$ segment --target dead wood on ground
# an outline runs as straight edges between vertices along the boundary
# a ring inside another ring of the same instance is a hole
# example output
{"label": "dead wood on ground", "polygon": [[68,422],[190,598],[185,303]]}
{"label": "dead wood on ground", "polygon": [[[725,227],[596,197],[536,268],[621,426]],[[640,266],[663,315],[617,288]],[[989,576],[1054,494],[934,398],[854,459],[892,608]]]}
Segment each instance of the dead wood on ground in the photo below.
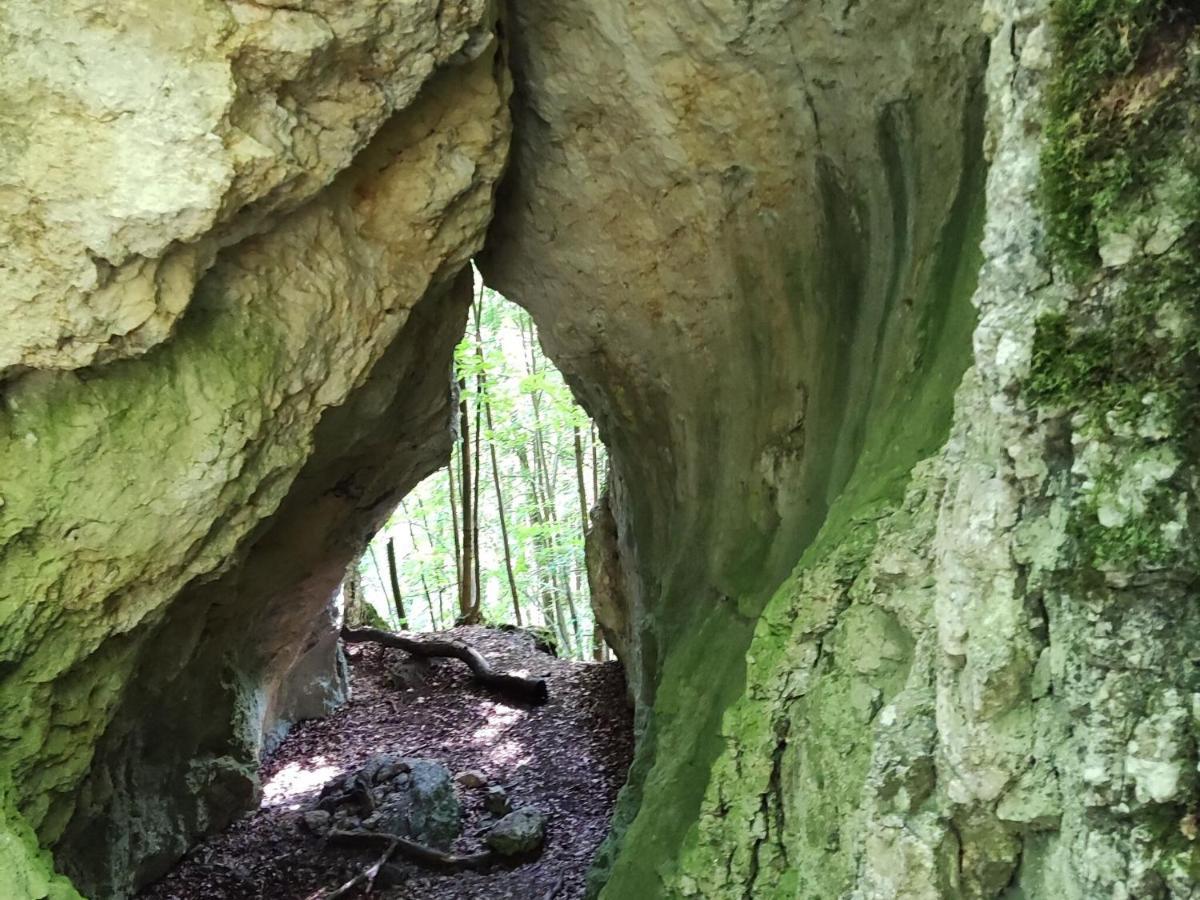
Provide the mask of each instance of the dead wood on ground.
{"label": "dead wood on ground", "polygon": [[365,627],[357,628],[344,626],[341,633],[342,639],[348,643],[373,642],[384,646],[403,650],[415,656],[455,658],[465,663],[470,669],[478,682],[496,692],[521,701],[540,704],[548,700],[548,690],[544,679],[497,672],[482,654],[470,645],[458,640],[419,640],[379,629]]}
{"label": "dead wood on ground", "polygon": [[328,837],[330,843],[351,846],[377,846],[384,845],[388,848],[385,856],[375,865],[380,866],[391,856],[397,853],[421,865],[451,871],[461,871],[485,868],[498,861],[498,856],[490,850],[471,854],[457,854],[445,852],[423,844],[392,835],[364,831],[332,830]]}

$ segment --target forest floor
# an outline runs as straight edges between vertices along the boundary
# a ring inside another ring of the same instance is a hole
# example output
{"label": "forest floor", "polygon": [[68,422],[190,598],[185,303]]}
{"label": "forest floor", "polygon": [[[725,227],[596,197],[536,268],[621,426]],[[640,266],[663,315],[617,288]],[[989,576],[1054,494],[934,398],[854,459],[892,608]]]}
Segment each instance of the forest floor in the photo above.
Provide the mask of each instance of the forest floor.
{"label": "forest floor", "polygon": [[[534,805],[550,815],[546,843],[539,857],[525,864],[476,872],[437,873],[396,858],[386,887],[377,882],[371,896],[385,900],[573,900],[584,896],[585,874],[608,825],[617,791],[624,781],[632,753],[632,724],[619,663],[585,663],[557,659],[535,649],[533,640],[527,634],[463,626],[437,635],[474,644],[497,668],[546,678],[550,700],[542,706],[516,706],[478,688],[461,662],[433,659],[422,683],[407,689],[394,687],[388,671],[408,654],[363,643],[346,649],[351,669],[352,701],[327,718],[298,724],[262,766],[263,798],[260,808],[195,848],[172,872],[140,894],[145,900],[320,900],[374,862],[380,852],[333,847],[303,827],[302,818],[326,783],[361,766],[373,754],[386,753],[441,761],[454,775],[474,770],[505,789],[515,806]],[[483,808],[484,789],[457,788],[463,808],[463,835],[453,848],[461,853],[480,849],[488,818]]]}

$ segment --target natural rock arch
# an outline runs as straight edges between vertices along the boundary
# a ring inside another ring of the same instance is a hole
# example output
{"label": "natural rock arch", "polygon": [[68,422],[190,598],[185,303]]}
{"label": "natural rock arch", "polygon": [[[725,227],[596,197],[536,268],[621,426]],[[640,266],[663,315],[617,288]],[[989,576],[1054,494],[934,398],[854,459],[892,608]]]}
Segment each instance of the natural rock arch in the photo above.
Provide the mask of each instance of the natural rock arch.
{"label": "natural rock arch", "polygon": [[[1196,148],[1179,110],[1195,95],[1195,23],[1169,3],[1112,11],[1067,0],[1025,2],[654,4],[524,2],[502,12],[489,4],[197,4],[160,28],[161,10],[87,16],[82,1],[49,16],[31,0],[4,11],[11,46],[4,83],[39,114],[22,127],[1,200],[11,234],[0,310],[13,329],[0,346],[0,526],[0,895],[74,897],[58,866],[89,896],[123,896],[252,800],[254,754],[298,713],[337,699],[325,604],[348,561],[398,497],[443,460],[449,446],[449,355],[464,323],[472,256],[491,285],[531,310],[549,351],[599,425],[613,458],[612,494],[590,556],[604,563],[605,625],[624,654],[642,727],[637,760],[595,882],[606,897],[939,896],[1191,896],[1195,863],[1194,583],[1190,336],[1194,334]],[[1116,187],[1072,165],[1083,151],[1134,175]],[[1143,374],[1123,350],[1126,339],[1157,362]],[[143,63],[135,78],[111,50]],[[148,96],[143,69],[164,76]]]}

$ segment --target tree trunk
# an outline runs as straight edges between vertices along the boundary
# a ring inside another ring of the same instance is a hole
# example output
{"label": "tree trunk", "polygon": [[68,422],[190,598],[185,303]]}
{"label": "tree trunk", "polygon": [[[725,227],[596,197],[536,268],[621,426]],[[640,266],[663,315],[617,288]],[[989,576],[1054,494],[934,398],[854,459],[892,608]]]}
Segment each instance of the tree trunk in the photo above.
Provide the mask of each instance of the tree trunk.
{"label": "tree trunk", "polygon": [[593,498],[598,499],[600,495],[598,457],[598,452],[597,448],[598,440],[595,422],[590,423],[590,443],[592,472]]}
{"label": "tree trunk", "polygon": [[[433,541],[432,534],[423,502],[418,496],[417,505],[417,510],[422,522],[423,529],[429,549],[431,559],[442,558]],[[445,612],[443,602],[443,596],[444,592],[442,579],[439,579],[437,594],[437,619],[432,618],[432,603],[430,603],[431,615],[431,626],[433,630],[440,630],[445,622]],[[425,565],[421,566],[421,578],[428,602],[431,594],[425,572]],[[410,535],[415,549],[416,544],[415,531],[410,517],[409,522]],[[456,534],[457,519],[452,510],[451,522]],[[451,471],[451,485],[453,486],[453,475]],[[458,561],[456,554],[455,558],[456,566]],[[444,570],[443,564],[438,567]]]}
{"label": "tree trunk", "polygon": [[473,589],[474,565],[472,496],[472,478],[469,404],[466,395],[466,378],[459,378],[460,398],[460,421],[461,443],[460,456],[462,476],[461,488],[462,562],[459,568],[459,605],[460,619],[467,623],[474,623],[476,612]]}
{"label": "tree trunk", "polygon": [[[373,568],[375,570],[382,594],[386,602],[388,594],[387,584],[385,580],[374,549],[373,543],[368,543],[368,553],[371,559]],[[364,593],[363,602],[366,603],[365,592]]]}
{"label": "tree trunk", "polygon": [[548,698],[548,690],[544,679],[497,672],[486,659],[473,647],[461,641],[419,640],[372,628],[357,628],[343,627],[341,634],[343,640],[349,643],[369,641],[388,647],[401,649],[413,655],[425,657],[449,657],[458,659],[466,663],[477,680],[487,688],[523,701],[541,703]]}
{"label": "tree trunk", "polygon": [[480,505],[482,408],[485,387],[483,369],[484,357],[482,349],[481,313],[483,288],[482,281],[474,306],[475,319],[476,353],[479,364],[476,380],[477,393],[475,411],[474,457],[473,462],[474,481],[473,486],[473,513],[472,522],[473,530],[474,568],[473,617],[474,621],[480,621],[482,617],[481,605],[482,601],[481,593],[482,589],[479,515]]}
{"label": "tree trunk", "polygon": [[358,569],[358,560],[355,560],[347,572],[343,585],[343,592],[344,608],[343,613],[344,621],[358,623],[361,619],[360,605],[363,601],[362,596],[361,574]]}
{"label": "tree trunk", "polygon": [[[454,461],[454,450],[452,446],[450,463],[447,469],[448,476],[451,514],[451,527],[453,538],[455,574],[456,585],[461,585],[462,580],[461,561],[461,550],[458,526],[458,515],[456,489],[456,479]],[[428,524],[422,510],[422,518],[426,525],[426,533],[428,537]]]}
{"label": "tree trunk", "polygon": [[489,433],[488,442],[493,478],[506,572],[512,598],[515,622],[518,626],[522,625],[519,592],[514,572],[502,489],[498,466],[496,449],[493,438],[494,426],[490,403],[485,396],[484,401],[485,415]]}
{"label": "tree trunk", "polygon": [[401,630],[408,630],[408,624],[400,586],[395,550],[394,539],[389,537],[386,543],[386,554],[395,613]]}

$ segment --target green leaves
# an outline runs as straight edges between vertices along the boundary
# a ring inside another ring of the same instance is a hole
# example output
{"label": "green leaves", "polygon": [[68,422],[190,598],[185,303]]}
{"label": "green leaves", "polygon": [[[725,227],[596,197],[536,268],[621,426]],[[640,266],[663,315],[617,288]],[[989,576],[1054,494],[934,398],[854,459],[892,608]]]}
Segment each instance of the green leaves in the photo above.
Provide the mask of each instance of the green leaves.
{"label": "green leaves", "polygon": [[[586,413],[575,401],[568,385],[542,352],[529,314],[492,291],[482,288],[466,334],[455,352],[455,380],[468,407],[472,431],[479,416],[481,444],[477,453],[471,441],[472,470],[477,478],[481,612],[488,623],[514,622],[513,584],[523,624],[552,629],[562,653],[591,658],[594,632],[584,560],[584,526],[580,502],[594,503],[608,463]],[[450,478],[454,478],[459,508],[463,494],[461,457],[462,441],[456,441],[449,470],[442,470],[417,487],[395,511],[376,540],[380,560],[388,535],[395,540],[402,593],[412,626],[420,631],[450,627],[457,612],[461,526],[451,509]],[[388,610],[383,587],[367,556],[360,568],[365,591],[381,612]],[[576,465],[575,428],[580,429],[580,465]]]}

